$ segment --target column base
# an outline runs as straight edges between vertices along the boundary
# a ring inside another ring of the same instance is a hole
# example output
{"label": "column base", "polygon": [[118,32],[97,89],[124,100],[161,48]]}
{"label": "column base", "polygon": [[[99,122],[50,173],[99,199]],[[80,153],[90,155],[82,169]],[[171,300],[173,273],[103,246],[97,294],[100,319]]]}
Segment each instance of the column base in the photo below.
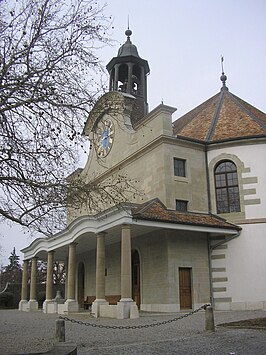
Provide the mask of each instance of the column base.
{"label": "column base", "polygon": [[19,311],[28,311],[28,301],[26,300],[21,300],[19,303]]}
{"label": "column base", "polygon": [[103,305],[109,305],[109,301],[108,303],[105,299],[97,299],[92,303],[92,307],[91,314],[96,318],[100,317],[100,306]]}
{"label": "column base", "polygon": [[135,318],[139,318],[139,313],[138,308],[135,302],[131,299],[123,298],[117,304],[117,319]]}
{"label": "column base", "polygon": [[77,301],[75,300],[69,300],[67,299],[64,304],[59,304],[57,305],[58,309],[57,311],[58,313],[59,314],[74,313],[79,311],[79,305]]}
{"label": "column base", "polygon": [[43,304],[43,312],[46,313],[57,313],[58,309],[57,302],[52,300],[45,300]]}
{"label": "column base", "polygon": [[28,307],[27,311],[31,312],[34,311],[38,311],[38,302],[35,300],[30,300],[28,303]]}

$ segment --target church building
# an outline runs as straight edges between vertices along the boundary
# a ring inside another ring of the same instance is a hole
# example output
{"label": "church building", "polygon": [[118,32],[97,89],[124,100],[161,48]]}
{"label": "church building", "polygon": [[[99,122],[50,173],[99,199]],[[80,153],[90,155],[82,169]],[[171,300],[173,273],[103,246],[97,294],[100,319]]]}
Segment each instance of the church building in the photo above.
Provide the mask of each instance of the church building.
{"label": "church building", "polygon": [[[90,113],[83,132],[90,140],[92,147],[85,167],[74,172],[70,178],[103,185],[112,182],[130,181],[132,188],[126,185],[122,201],[113,197],[113,203],[101,200],[93,212],[85,207],[68,209],[68,228],[48,238],[38,238],[21,251],[25,254],[21,299],[19,307],[20,311],[33,311],[37,309],[36,292],[36,265],[38,259],[46,260],[48,264],[46,290],[46,299],[43,305],[44,312],[64,314],[77,311],[91,305],[91,311],[95,317],[131,318],[138,317],[139,311],[174,312],[196,309],[205,303],[211,302],[215,310],[249,310],[266,309],[266,284],[265,280],[266,260],[266,163],[266,114],[231,93],[226,85],[227,77],[222,73],[220,91],[197,107],[173,122],[172,115],[176,109],[162,103],[149,112],[147,98],[147,76],[150,70],[148,62],[139,56],[137,48],[131,41],[132,32],[128,29],[125,33],[127,38],[116,56],[106,65],[110,76],[109,91],[99,99]],[[64,300],[57,300],[52,291],[52,273],[54,260],[63,261],[67,264],[67,277]],[[30,295],[27,295],[27,266],[31,260],[31,278]]]}

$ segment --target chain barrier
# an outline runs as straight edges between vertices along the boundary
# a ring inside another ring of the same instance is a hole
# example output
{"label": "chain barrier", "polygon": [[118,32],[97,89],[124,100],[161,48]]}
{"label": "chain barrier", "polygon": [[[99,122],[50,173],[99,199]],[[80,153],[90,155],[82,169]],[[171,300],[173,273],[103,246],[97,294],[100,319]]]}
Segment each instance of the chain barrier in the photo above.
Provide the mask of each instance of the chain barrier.
{"label": "chain barrier", "polygon": [[69,322],[87,326],[91,327],[109,329],[128,329],[126,330],[133,329],[138,329],[147,328],[164,325],[167,324],[177,321],[190,316],[202,310],[207,310],[205,309],[211,305],[209,304],[205,304],[195,310],[177,317],[167,320],[155,323],[153,323],[142,325],[121,326],[120,324],[119,326],[113,325],[105,325],[86,322],[81,321],[73,319],[67,317],[59,316],[59,319],[62,319]]}

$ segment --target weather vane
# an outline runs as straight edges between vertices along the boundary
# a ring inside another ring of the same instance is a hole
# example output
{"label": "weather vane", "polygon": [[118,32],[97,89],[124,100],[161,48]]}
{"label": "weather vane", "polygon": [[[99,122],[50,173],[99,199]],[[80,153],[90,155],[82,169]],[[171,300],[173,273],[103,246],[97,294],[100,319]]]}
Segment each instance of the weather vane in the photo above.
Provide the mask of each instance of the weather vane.
{"label": "weather vane", "polygon": [[221,62],[222,74],[224,74],[223,61],[224,63],[224,58],[221,54]]}
{"label": "weather vane", "polygon": [[227,86],[226,88],[226,83],[227,77],[224,73],[224,69],[223,64],[224,58],[221,54],[221,64],[222,74],[220,78],[220,79],[222,82],[223,83],[222,90],[228,90]]}

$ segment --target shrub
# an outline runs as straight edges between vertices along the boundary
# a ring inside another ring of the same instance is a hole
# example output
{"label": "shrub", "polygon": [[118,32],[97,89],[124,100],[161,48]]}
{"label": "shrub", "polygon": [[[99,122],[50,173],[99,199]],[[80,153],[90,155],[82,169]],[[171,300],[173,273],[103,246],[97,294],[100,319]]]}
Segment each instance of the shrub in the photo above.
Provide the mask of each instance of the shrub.
{"label": "shrub", "polygon": [[5,293],[0,293],[0,308],[10,308],[14,307],[14,294],[10,292],[3,292]]}

